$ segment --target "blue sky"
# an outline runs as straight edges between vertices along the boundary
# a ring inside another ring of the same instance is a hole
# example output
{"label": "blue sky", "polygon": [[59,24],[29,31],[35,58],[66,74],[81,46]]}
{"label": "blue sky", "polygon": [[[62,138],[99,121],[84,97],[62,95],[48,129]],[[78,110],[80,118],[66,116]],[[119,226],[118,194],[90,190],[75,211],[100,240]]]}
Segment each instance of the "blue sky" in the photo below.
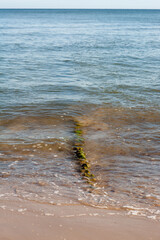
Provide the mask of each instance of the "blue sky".
{"label": "blue sky", "polygon": [[0,3],[0,8],[129,8],[134,9],[138,8],[143,9],[160,9],[160,0],[5,0],[1,0]]}

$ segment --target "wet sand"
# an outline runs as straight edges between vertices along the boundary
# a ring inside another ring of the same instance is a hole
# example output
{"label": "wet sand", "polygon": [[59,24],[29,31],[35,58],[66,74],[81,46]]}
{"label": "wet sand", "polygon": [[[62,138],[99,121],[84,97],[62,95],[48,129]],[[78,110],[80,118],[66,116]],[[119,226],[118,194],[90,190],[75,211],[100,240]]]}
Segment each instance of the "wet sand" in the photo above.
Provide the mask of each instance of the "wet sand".
{"label": "wet sand", "polygon": [[[42,204],[32,203],[27,203],[16,211],[15,209],[17,203],[14,202],[9,205],[12,206],[12,210],[8,208],[0,208],[0,240],[71,240],[83,240],[81,239],[90,240],[104,239],[115,240],[160,240],[160,223],[149,219],[145,219],[134,216],[124,216],[118,215],[118,212],[111,212],[107,210],[78,205],[79,206],[54,206],[44,205],[45,211],[40,213],[39,210]],[[52,208],[52,214],[50,213]]]}

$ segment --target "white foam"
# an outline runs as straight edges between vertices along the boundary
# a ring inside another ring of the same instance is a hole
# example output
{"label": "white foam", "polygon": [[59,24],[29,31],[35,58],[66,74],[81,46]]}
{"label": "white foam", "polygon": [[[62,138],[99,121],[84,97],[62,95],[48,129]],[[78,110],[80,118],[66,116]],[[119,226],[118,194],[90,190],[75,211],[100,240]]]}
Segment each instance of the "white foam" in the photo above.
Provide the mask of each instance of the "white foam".
{"label": "white foam", "polygon": [[54,214],[52,213],[45,213],[46,216],[54,216]]}
{"label": "white foam", "polygon": [[75,217],[75,215],[63,215],[61,216],[62,218],[67,217],[65,218]]}
{"label": "white foam", "polygon": [[141,212],[134,210],[130,210],[128,213],[128,215],[137,215]]}
{"label": "white foam", "polygon": [[57,190],[53,192],[56,194],[58,194],[60,192]]}
{"label": "white foam", "polygon": [[7,206],[2,205],[4,206],[0,206],[0,208],[4,209],[5,211],[6,207]]}
{"label": "white foam", "polygon": [[127,205],[122,207],[135,210],[143,210],[145,208],[139,208],[132,206]]}
{"label": "white foam", "polygon": [[26,208],[22,209],[18,209],[18,212],[23,212],[27,210]]}
{"label": "white foam", "polygon": [[160,214],[160,210],[158,210],[154,213],[156,214]]}
{"label": "white foam", "polygon": [[154,215],[152,216],[148,216],[149,220],[150,219],[156,220],[156,216]]}

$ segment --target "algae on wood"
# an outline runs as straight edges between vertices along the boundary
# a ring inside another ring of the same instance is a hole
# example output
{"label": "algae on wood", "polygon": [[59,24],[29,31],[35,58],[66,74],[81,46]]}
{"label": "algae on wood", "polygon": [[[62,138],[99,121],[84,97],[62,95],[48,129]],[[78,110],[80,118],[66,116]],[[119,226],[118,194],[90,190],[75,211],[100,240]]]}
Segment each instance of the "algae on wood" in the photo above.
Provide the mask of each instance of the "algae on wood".
{"label": "algae on wood", "polygon": [[80,123],[77,120],[75,123],[75,132],[76,136],[75,145],[73,148],[75,155],[76,158],[80,166],[80,171],[83,177],[86,178],[89,184],[93,185],[93,181],[94,182],[96,181],[95,177],[90,171],[90,165],[86,157],[84,150],[83,151],[84,140],[82,136],[83,134],[83,132],[81,128],[82,127]]}

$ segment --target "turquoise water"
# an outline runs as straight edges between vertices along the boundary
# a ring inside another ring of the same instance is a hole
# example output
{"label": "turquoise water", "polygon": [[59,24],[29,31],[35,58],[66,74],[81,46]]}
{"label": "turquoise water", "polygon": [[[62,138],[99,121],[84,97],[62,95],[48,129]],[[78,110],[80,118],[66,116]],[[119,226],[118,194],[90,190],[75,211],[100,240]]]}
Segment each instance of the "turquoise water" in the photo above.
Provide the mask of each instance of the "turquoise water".
{"label": "turquoise water", "polygon": [[[160,10],[0,10],[0,138],[1,198],[7,200],[8,196],[21,197],[30,200],[42,201],[49,198],[48,203],[78,203],[124,210],[129,209],[129,215],[138,206],[140,216],[144,214],[152,218],[159,218],[160,194],[160,167],[159,163],[160,157],[159,145],[160,119],[160,46]],[[83,124],[86,154],[92,166],[92,170],[97,177],[97,185],[94,194],[90,195],[90,188],[77,170],[72,151],[75,136],[74,131],[74,123],[78,118]],[[16,186],[16,194],[13,186]]]}

